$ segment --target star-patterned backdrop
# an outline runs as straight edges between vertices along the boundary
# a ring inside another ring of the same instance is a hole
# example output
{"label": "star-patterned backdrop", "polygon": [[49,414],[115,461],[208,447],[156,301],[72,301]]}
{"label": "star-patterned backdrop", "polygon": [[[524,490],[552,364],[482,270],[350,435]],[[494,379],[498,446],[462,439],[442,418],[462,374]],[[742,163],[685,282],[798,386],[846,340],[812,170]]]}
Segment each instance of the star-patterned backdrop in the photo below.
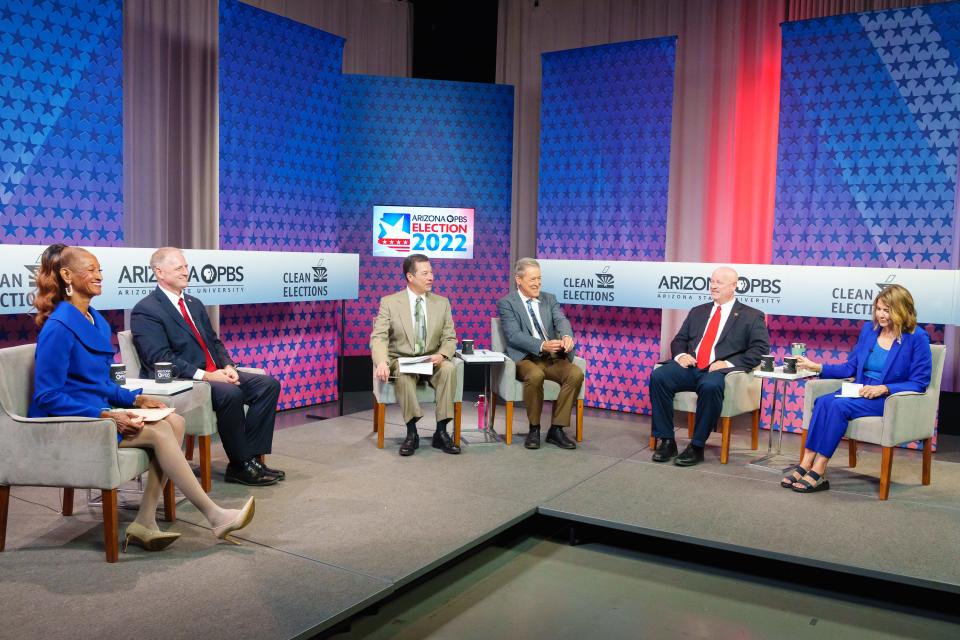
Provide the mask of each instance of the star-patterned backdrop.
{"label": "star-patterned backdrop", "polygon": [[435,276],[434,291],[450,299],[458,338],[473,338],[479,347],[490,347],[490,318],[496,314],[495,300],[508,292],[513,138],[513,90],[512,86],[401,78],[345,75],[343,79],[342,128],[340,166],[342,251],[360,253],[359,300],[348,302],[345,342],[347,355],[369,355],[369,336],[381,297],[405,287],[400,258],[372,257],[372,214],[374,205],[385,205],[474,208],[476,226],[473,260],[432,259]]}
{"label": "star-patterned backdrop", "polygon": [[[44,244],[59,242],[89,246],[123,246],[122,163],[122,111],[121,0],[4,0],[0,5],[0,225],[0,244]],[[0,347],[35,341],[37,333],[30,315],[0,315]],[[115,329],[122,329],[123,315],[116,312],[105,314]]]}
{"label": "star-patterned backdrop", "polygon": [[[233,250],[341,252],[338,186],[341,68],[344,39],[233,0],[221,0],[219,17],[220,181],[220,248]],[[242,365],[262,367],[281,382],[280,410],[336,400],[340,318],[338,302],[221,305],[221,335]]]}
{"label": "star-patterned backdrop", "polygon": [[[957,143],[960,130],[960,6],[955,2],[907,9],[855,14],[783,24],[780,128],[773,254],[775,264],[790,264],[938,269],[951,266],[957,170]],[[812,357],[829,362],[843,361],[854,343],[860,323],[847,320],[771,317],[769,321],[773,351],[782,357],[791,341],[804,340]],[[785,424],[789,430],[800,430],[804,386],[798,384],[787,395]],[[943,342],[943,327],[928,326],[932,341]]]}
{"label": "star-patterned backdrop", "polygon": [[[663,261],[665,248],[676,37],[666,37],[543,54],[538,219],[538,257],[568,259]],[[583,305],[564,306],[579,341],[578,353],[588,361],[585,405],[641,413],[650,413],[649,376],[660,355],[661,310],[655,309],[606,308]]]}

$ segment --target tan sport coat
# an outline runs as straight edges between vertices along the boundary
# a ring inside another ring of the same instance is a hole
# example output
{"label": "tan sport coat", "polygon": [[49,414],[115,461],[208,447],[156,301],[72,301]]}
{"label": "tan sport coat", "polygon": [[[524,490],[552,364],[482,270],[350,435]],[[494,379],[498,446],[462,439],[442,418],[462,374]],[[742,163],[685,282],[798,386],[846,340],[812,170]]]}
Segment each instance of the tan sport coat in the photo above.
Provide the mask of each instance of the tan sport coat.
{"label": "tan sport coat", "polygon": [[[382,298],[370,339],[370,349],[374,366],[385,361],[389,366],[399,357],[415,356],[415,334],[407,290],[406,289]],[[455,355],[457,341],[449,301],[443,297],[429,292],[424,295],[427,317],[427,331],[424,355],[439,353],[450,359]]]}

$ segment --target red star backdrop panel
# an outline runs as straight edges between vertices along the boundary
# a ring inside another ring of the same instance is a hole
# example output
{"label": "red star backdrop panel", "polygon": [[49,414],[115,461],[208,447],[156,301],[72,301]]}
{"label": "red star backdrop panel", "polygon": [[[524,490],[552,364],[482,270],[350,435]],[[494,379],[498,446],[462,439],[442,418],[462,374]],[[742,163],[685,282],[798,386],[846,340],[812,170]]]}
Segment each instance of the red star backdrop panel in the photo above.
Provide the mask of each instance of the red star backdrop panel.
{"label": "red star backdrop panel", "polygon": [[[538,216],[538,257],[559,259],[664,260],[676,38],[667,37],[549,53],[542,56],[542,89]],[[565,305],[565,311],[579,340],[578,353],[587,360],[585,405],[641,413],[650,413],[649,376],[660,355],[661,310]],[[631,286],[625,282],[614,286]]]}
{"label": "red star backdrop panel", "polygon": [[450,299],[458,338],[472,338],[481,349],[490,346],[490,318],[496,314],[495,301],[508,291],[513,132],[513,87],[501,85],[347,75],[343,77],[342,126],[340,172],[342,251],[360,253],[359,301],[348,301],[345,347],[348,355],[369,355],[369,336],[381,297],[405,287],[400,258],[372,257],[372,214],[374,205],[474,208],[475,212],[475,242],[473,260],[432,259],[435,278],[433,291]]}
{"label": "red star backdrop panel", "polygon": [[[0,206],[0,243],[46,245],[56,242],[88,246],[123,246],[122,154],[122,113],[121,2],[117,0],[50,0],[46,2],[0,2]],[[0,314],[0,347],[36,341],[37,332],[31,316]],[[25,265],[20,272],[5,275],[22,279],[24,296],[34,288],[30,271]],[[104,314],[115,330],[123,326],[122,312]]]}
{"label": "red star backdrop panel", "polygon": [[[339,252],[338,171],[341,66],[344,39],[232,0],[220,1],[220,247],[228,250]],[[283,384],[278,408],[285,409],[336,400],[336,372],[339,343],[339,302],[277,304],[231,305],[221,306],[221,335],[240,365],[263,367]]]}

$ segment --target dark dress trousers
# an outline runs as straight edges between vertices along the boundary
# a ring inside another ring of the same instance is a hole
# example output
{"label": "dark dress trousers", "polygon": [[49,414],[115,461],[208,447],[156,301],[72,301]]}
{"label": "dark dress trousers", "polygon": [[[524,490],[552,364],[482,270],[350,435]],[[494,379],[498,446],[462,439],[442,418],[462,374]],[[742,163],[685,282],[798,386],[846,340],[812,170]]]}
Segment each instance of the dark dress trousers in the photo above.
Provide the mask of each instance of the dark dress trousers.
{"label": "dark dress trousers", "polygon": [[[210,382],[213,407],[217,417],[217,429],[230,462],[239,463],[254,456],[271,453],[276,410],[280,387],[279,382],[270,376],[239,372],[240,385],[221,382]],[[180,311],[158,287],[133,308],[130,322],[135,345],[142,363],[141,377],[153,378],[153,364],[159,362],[172,362],[176,377],[192,379],[195,372],[204,369],[206,360],[203,350]],[[213,327],[201,301],[184,293],[184,302],[218,369],[235,364]],[[244,415],[244,404],[248,405],[248,411]]]}
{"label": "dark dress trousers", "polygon": [[[726,374],[736,371],[750,371],[759,364],[761,355],[769,354],[769,338],[763,312],[734,300],[729,317],[715,343],[715,359],[729,361],[734,367],[713,371],[682,367],[672,359],[652,372],[650,386],[653,433],[657,438],[674,438],[673,407],[674,394],[681,391],[694,391],[698,394],[693,444],[702,448],[718,420],[722,408]],[[692,308],[671,344],[671,357],[675,358],[684,352],[696,358],[696,349],[705,331],[715,303],[711,302]]]}

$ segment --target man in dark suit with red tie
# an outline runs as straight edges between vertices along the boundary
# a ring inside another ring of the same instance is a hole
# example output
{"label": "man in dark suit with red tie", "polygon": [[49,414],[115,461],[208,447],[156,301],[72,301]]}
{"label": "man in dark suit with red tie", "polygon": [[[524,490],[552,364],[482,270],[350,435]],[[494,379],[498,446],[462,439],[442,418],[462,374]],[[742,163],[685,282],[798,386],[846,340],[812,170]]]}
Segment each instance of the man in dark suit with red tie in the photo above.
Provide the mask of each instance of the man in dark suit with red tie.
{"label": "man in dark suit with red tie", "polygon": [[153,363],[172,362],[176,377],[189,378],[210,384],[213,408],[217,416],[217,428],[229,461],[225,475],[225,481],[257,486],[269,485],[285,478],[285,472],[265,466],[260,457],[271,452],[277,402],[280,390],[280,383],[270,376],[238,371],[233,360],[217,334],[201,301],[183,292],[189,284],[189,269],[183,253],[178,248],[162,247],[151,256],[150,264],[159,286],[133,308],[130,322],[135,345],[141,360],[143,377],[153,378]]}
{"label": "man in dark suit with red tie", "polygon": [[[677,466],[693,466],[703,461],[705,443],[720,416],[724,395],[726,373],[751,370],[759,364],[761,356],[769,352],[769,338],[763,313],[734,299],[739,276],[731,267],[719,267],[712,273],[709,288],[712,302],[693,307],[671,343],[672,359],[654,370],[651,376],[652,428],[658,444],[652,458],[656,463],[673,460]],[[674,436],[673,407],[674,394],[683,391],[695,391],[698,396],[693,440],[679,456]]]}

